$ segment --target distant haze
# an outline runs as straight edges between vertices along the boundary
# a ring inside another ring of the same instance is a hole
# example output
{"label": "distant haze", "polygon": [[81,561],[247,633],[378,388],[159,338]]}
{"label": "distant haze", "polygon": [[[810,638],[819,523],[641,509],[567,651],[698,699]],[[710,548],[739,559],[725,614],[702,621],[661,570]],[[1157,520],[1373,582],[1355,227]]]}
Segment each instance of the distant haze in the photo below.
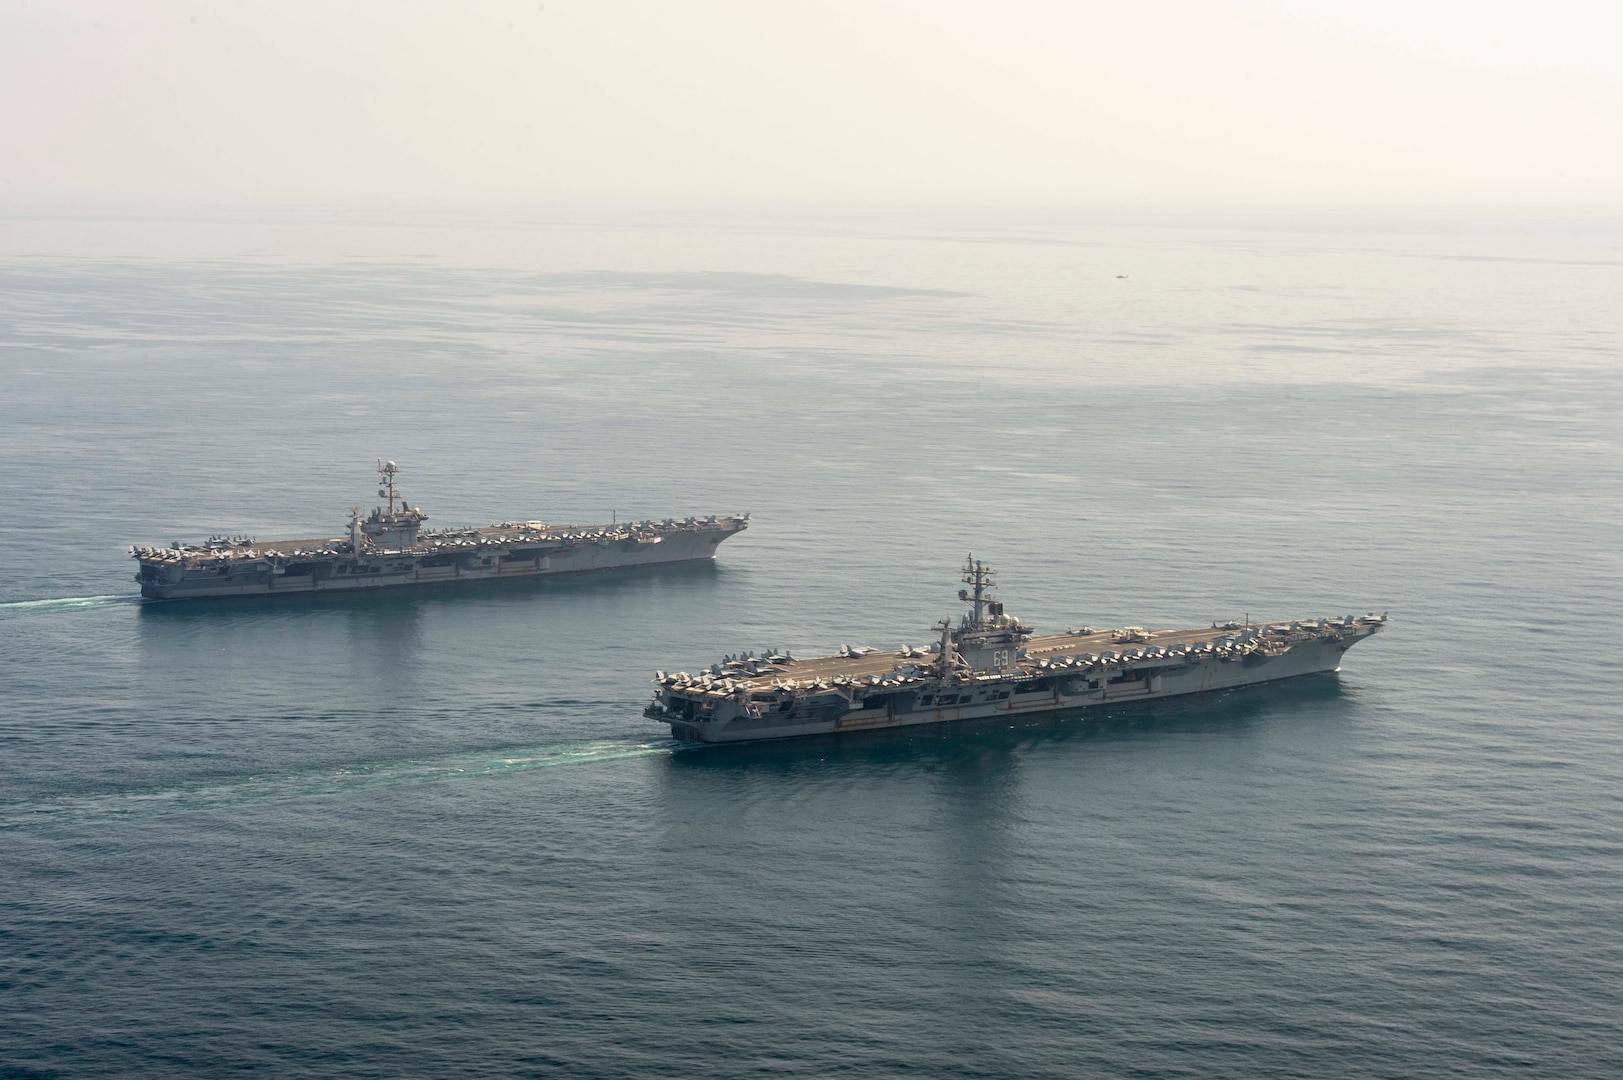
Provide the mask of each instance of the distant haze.
{"label": "distant haze", "polygon": [[1607,204],[1623,196],[1623,4],[1532,0],[1142,0],[970,3],[953,0],[553,0],[521,2],[3,3],[0,20],[0,200],[263,198],[530,200],[598,198],[817,202],[1191,200],[1519,200]]}

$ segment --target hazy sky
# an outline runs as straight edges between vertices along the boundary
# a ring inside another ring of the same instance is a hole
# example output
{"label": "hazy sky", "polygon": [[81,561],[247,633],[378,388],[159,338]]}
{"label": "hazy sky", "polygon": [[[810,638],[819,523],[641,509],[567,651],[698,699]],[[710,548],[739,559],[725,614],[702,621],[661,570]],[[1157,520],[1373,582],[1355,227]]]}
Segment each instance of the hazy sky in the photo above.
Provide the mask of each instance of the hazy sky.
{"label": "hazy sky", "polygon": [[0,0],[0,199],[297,198],[536,200],[596,198],[895,202],[1167,200],[1546,200],[1603,203],[1623,200],[1623,3],[1568,0],[1002,0],[558,0],[185,2]]}

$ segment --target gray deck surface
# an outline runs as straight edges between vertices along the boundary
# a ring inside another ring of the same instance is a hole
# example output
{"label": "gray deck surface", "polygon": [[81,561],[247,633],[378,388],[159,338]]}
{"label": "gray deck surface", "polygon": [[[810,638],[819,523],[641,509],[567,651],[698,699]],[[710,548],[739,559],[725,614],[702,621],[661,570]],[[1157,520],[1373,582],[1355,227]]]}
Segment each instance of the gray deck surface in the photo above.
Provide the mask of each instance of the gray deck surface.
{"label": "gray deck surface", "polygon": [[[1116,643],[1114,630],[1105,630],[1086,635],[1064,633],[1033,636],[1025,646],[1027,657],[1016,666],[1024,670],[1032,669],[1038,659],[1141,648],[1151,645],[1163,647],[1211,641],[1237,631],[1204,627],[1187,629],[1151,631],[1147,642]],[[830,680],[839,676],[856,679],[885,674],[902,664],[911,663],[923,666],[933,663],[936,654],[931,653],[922,658],[907,658],[899,651],[878,650],[859,657],[828,656],[794,661],[776,666],[782,670],[752,676],[723,674],[745,688],[765,688],[775,681]]]}
{"label": "gray deck surface", "polygon": [[[502,542],[514,544],[555,540],[570,534],[605,532],[611,537],[620,535],[629,523],[621,522],[617,524],[558,524],[520,523],[454,530],[446,534],[425,533],[408,553],[418,555],[432,553],[436,542],[455,542],[477,538],[482,543]],[[164,547],[155,549],[157,557],[171,559],[178,557],[243,559],[251,550],[256,558],[269,554],[289,555],[298,550],[314,555],[348,557],[349,534],[347,530],[342,535],[317,538],[256,541],[250,544],[213,549],[200,545],[190,545],[177,549]],[[717,522],[696,521],[692,526],[678,520],[668,527],[656,522],[654,528],[661,533],[721,527],[726,519],[718,518]],[[366,554],[373,557],[401,553],[393,549],[369,550]],[[324,550],[334,541],[347,546],[341,551]]]}

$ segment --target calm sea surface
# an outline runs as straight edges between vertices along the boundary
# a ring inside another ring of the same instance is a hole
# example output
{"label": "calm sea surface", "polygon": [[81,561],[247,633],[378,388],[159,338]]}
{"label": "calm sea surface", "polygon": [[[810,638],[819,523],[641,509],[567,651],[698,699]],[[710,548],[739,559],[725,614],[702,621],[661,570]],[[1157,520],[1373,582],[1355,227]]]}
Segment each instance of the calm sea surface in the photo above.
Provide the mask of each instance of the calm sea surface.
{"label": "calm sea surface", "polygon": [[[1623,1062],[1623,228],[1617,218],[1478,220],[1422,214],[596,216],[419,212],[0,221],[0,1076],[574,1077],[1619,1076]],[[1389,632],[1353,650],[1339,677],[1046,722],[722,749],[679,744],[640,717],[655,667],[691,669],[739,648],[925,644],[931,622],[956,611],[957,567],[968,550],[996,565],[1008,607],[1042,629],[1391,612]],[[229,534],[338,536],[352,504],[371,505],[376,457],[398,460],[405,492],[440,524],[754,513],[715,564],[597,577],[333,597],[141,605],[124,546]]]}

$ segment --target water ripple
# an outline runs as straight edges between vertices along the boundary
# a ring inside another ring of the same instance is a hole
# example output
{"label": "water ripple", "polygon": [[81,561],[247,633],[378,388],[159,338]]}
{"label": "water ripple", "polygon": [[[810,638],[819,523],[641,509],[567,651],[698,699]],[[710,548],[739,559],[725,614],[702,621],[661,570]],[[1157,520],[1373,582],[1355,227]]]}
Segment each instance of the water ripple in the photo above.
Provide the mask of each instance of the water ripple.
{"label": "water ripple", "polygon": [[606,741],[516,750],[495,758],[484,755],[352,766],[276,776],[249,776],[229,781],[165,788],[102,792],[0,804],[0,831],[89,823],[135,815],[210,810],[263,801],[297,799],[345,793],[381,786],[474,780],[561,766],[588,765],[670,754],[699,748],[694,744],[668,739],[642,742]]}

